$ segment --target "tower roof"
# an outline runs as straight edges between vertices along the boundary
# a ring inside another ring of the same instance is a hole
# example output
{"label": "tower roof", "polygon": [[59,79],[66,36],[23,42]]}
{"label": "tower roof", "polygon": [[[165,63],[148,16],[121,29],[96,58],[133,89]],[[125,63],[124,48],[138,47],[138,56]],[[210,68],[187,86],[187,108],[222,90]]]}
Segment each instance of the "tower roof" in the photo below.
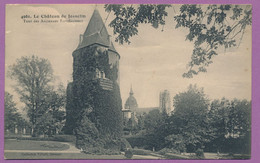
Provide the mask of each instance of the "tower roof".
{"label": "tower roof", "polygon": [[110,40],[110,35],[109,35],[104,23],[97,9],[95,9],[90,20],[86,29],[83,35],[82,41],[80,42],[78,47],[76,48],[78,49],[89,46],[94,44],[98,44],[103,46],[108,47],[108,49],[117,53],[116,49],[115,48]]}
{"label": "tower roof", "polygon": [[131,87],[129,95],[130,93],[130,95],[126,101],[125,105],[125,109],[129,109],[133,111],[135,111],[138,106],[137,102],[134,96],[132,95],[134,94],[132,89],[132,85]]}

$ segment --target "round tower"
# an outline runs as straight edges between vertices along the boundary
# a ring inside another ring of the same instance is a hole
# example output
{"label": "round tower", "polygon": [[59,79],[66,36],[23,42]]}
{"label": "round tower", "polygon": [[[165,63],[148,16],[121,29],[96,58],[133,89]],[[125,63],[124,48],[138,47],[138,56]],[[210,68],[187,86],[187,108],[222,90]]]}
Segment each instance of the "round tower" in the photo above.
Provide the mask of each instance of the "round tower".
{"label": "round tower", "polygon": [[71,95],[67,96],[74,98],[71,100],[67,100],[72,102],[72,104],[67,104],[70,108],[67,109],[71,115],[67,115],[69,120],[74,120],[75,124],[74,128],[77,127],[77,122],[79,123],[83,116],[87,115],[91,122],[93,122],[101,134],[104,135],[109,134],[115,137],[121,137],[122,121],[121,113],[122,105],[119,86],[119,62],[120,56],[116,50],[111,40],[104,23],[97,9],[95,9],[84,34],[80,35],[79,44],[75,51],[73,53],[73,81],[71,85]]}

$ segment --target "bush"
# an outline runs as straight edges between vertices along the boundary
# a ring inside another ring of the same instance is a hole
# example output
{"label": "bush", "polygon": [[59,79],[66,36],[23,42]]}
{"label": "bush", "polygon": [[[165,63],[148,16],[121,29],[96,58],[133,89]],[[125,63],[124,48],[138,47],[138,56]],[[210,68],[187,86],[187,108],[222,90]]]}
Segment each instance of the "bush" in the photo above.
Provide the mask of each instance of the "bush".
{"label": "bush", "polygon": [[204,153],[202,149],[197,149],[195,153],[198,158],[201,159],[205,158]]}
{"label": "bush", "polygon": [[125,153],[125,157],[129,159],[131,159],[133,155],[133,154],[132,150],[128,149]]}
{"label": "bush", "polygon": [[99,133],[97,129],[94,124],[94,123],[91,122],[86,115],[83,114],[83,116],[80,122],[81,122],[74,131],[74,133],[76,137],[76,147],[80,149],[85,149],[89,147],[95,146],[96,143],[100,141],[97,141],[99,137]]}
{"label": "bush", "polygon": [[146,146],[147,142],[146,144],[146,138],[143,136],[127,136],[126,139],[132,147],[138,147],[142,148],[142,147]]}
{"label": "bush", "polygon": [[127,149],[132,149],[132,148],[130,144],[125,138],[121,138],[121,149],[119,150],[123,151],[127,151]]}

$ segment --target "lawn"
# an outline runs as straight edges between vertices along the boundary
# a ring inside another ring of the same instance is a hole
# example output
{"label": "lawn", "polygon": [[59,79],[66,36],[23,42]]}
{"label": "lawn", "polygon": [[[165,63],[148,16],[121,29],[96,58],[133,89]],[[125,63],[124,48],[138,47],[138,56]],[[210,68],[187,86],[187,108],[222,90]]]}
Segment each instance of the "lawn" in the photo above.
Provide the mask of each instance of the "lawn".
{"label": "lawn", "polygon": [[69,149],[69,145],[58,142],[50,141],[39,141],[25,140],[7,139],[5,141],[5,150],[35,150],[52,151],[57,151]]}

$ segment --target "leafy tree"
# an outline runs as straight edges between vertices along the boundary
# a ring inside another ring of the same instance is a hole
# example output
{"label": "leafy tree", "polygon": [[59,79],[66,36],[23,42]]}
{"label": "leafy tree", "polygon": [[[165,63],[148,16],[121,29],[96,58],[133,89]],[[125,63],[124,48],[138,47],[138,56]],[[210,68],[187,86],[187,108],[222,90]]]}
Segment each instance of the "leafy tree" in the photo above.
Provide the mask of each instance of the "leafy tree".
{"label": "leafy tree", "polygon": [[214,132],[214,137],[208,145],[212,147],[210,148],[215,148],[219,151],[223,152],[242,153],[249,153],[250,149],[251,122],[251,103],[246,100],[241,100],[235,99],[230,101],[224,98],[220,100],[215,100],[211,103],[211,107],[209,112],[210,124]]}
{"label": "leafy tree", "polygon": [[165,138],[166,141],[168,145],[167,146],[176,150],[182,153],[182,152],[186,151],[186,146],[184,142],[185,142],[184,137],[180,134],[175,134],[177,135],[171,134],[173,135],[170,135],[166,137]]}
{"label": "leafy tree", "polygon": [[53,91],[53,87],[50,85],[53,80],[53,71],[50,63],[47,59],[41,58],[37,58],[39,57],[33,55],[29,57],[22,57],[16,61],[16,63],[10,66],[8,73],[11,78],[17,81],[16,86],[16,91],[20,96],[20,100],[24,103],[27,110],[27,114],[29,118],[32,125],[32,135],[35,136],[39,133],[41,119],[44,114],[48,112],[48,109],[52,109],[54,111],[61,106],[58,105],[63,105],[63,103],[57,100],[56,95]]}
{"label": "leafy tree", "polygon": [[214,132],[214,136],[210,143],[211,145],[212,143],[212,148],[216,148],[216,152],[221,150],[225,145],[226,136],[228,133],[228,126],[227,126],[229,119],[229,111],[230,103],[228,99],[223,98],[220,100],[215,100],[211,102],[210,109],[208,116],[210,121],[210,125],[212,129]]}
{"label": "leafy tree", "polygon": [[16,126],[20,125],[20,123],[22,120],[21,114],[17,112],[17,110],[15,102],[13,101],[13,97],[10,93],[6,92],[5,93],[5,101],[4,106],[5,104],[5,110],[4,115],[5,119],[4,122],[5,130],[14,131],[15,127],[18,127]]}
{"label": "leafy tree", "polygon": [[168,118],[164,113],[159,111],[161,110],[155,109],[153,110],[152,110],[147,114],[144,117],[143,124],[144,122],[144,137],[146,141],[146,147],[144,148],[150,149],[150,150],[154,148],[156,151],[165,147],[165,137],[168,136],[168,127],[166,124],[166,122]]}
{"label": "leafy tree", "polygon": [[38,118],[37,125],[36,125],[43,134],[46,135],[50,136],[54,135],[62,129],[65,123],[65,112],[64,107],[65,109],[66,96],[64,87],[61,84],[58,89],[59,90],[50,90],[48,93],[48,94],[44,100],[45,100],[45,106],[41,106],[44,107],[45,112]]}
{"label": "leafy tree", "polygon": [[145,114],[144,120],[144,124],[145,130],[149,133],[154,132],[161,123],[162,123],[163,119],[162,115],[158,109],[153,109],[155,110],[151,110],[146,116]]}
{"label": "leafy tree", "polygon": [[251,130],[251,104],[250,102],[246,100],[241,100],[235,99],[230,102],[229,115],[229,120],[227,124],[228,132],[229,136],[234,137],[242,137],[249,134]]}
{"label": "leafy tree", "polygon": [[[194,42],[194,49],[191,56],[191,60],[188,64],[189,68],[188,72],[183,74],[183,77],[192,77],[200,72],[206,72],[208,67],[212,62],[212,58],[218,54],[218,48],[230,48],[239,45],[247,26],[252,25],[252,10],[251,6],[247,5],[191,5],[185,4],[178,8],[179,12],[177,12],[173,19],[177,23],[175,28],[184,28],[189,29],[185,39]],[[151,24],[154,28],[158,28],[161,25],[165,25],[165,17],[168,16],[167,8],[171,7],[175,10],[173,5],[155,5],[151,4],[131,5],[114,5],[110,4],[105,6],[106,12],[114,12],[115,18],[110,22],[109,26],[113,28],[114,34],[116,37],[115,41],[119,42],[121,44],[128,43],[129,45],[131,37],[138,34],[138,28],[139,24]]]}
{"label": "leafy tree", "polygon": [[142,130],[144,130],[144,118],[145,114],[141,114],[143,115],[137,115],[138,123],[137,124],[137,128],[138,132]]}
{"label": "leafy tree", "polygon": [[173,135],[167,138],[172,141],[181,140],[182,144],[178,145],[183,147],[183,144],[188,148],[193,151],[199,148],[203,148],[205,143],[210,141],[211,135],[211,130],[209,126],[209,123],[207,115],[208,111],[209,101],[203,91],[203,89],[199,89],[195,86],[190,85],[187,91],[177,94],[174,98],[174,103],[175,111],[173,115],[169,119],[169,131],[168,135]]}

